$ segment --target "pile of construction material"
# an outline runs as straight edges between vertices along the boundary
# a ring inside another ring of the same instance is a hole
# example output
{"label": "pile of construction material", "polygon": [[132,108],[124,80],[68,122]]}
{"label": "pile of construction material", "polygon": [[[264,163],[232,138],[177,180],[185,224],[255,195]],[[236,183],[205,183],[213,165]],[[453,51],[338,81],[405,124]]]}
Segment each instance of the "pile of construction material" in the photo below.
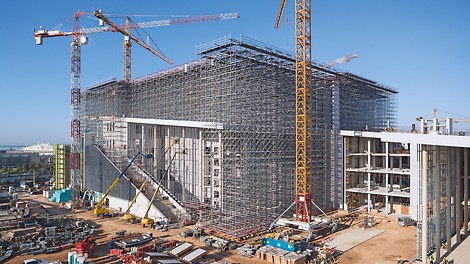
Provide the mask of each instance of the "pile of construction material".
{"label": "pile of construction material", "polygon": [[306,264],[306,255],[292,252],[271,246],[262,246],[257,252],[256,250],[256,255],[259,259],[264,260],[270,263],[279,264]]}
{"label": "pile of construction material", "polygon": [[200,236],[199,240],[209,246],[211,246],[213,241],[214,241],[214,239],[208,236]]}
{"label": "pile of construction material", "polygon": [[192,230],[185,230],[179,234],[179,236],[184,238],[188,237],[192,237],[194,235],[194,231]]}
{"label": "pile of construction material", "polygon": [[257,253],[257,249],[256,247],[249,244],[245,244],[245,245],[237,249],[239,250],[238,254],[242,256],[250,258]]}
{"label": "pile of construction material", "polygon": [[199,235],[195,230],[194,235],[195,237],[199,236],[199,240],[204,243],[208,246],[214,247],[220,251],[232,250],[237,248],[238,247],[238,243],[237,242],[233,242],[223,239],[215,237],[209,236]]}
{"label": "pile of construction material", "polygon": [[75,247],[76,243],[92,236],[95,231],[95,225],[90,221],[84,221],[83,219],[69,218],[64,218],[63,216],[55,218],[46,217],[43,219],[38,219],[39,223],[31,227],[22,228],[8,231],[7,236],[11,243],[11,247],[15,253],[24,254],[32,254],[51,253]]}

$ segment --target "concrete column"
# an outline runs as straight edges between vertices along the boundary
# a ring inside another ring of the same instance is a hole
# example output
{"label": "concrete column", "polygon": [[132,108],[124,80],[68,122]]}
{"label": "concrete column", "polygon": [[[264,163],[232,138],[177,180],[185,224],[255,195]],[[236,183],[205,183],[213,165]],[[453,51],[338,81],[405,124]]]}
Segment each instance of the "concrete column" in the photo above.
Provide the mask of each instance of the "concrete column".
{"label": "concrete column", "polygon": [[[146,136],[145,131],[145,125],[141,125],[141,133],[142,131],[141,138],[141,153],[145,155],[146,154],[145,147],[146,149],[146,145],[145,136]],[[145,161],[145,157],[141,155],[141,163],[143,167],[144,169],[145,167],[144,163]]]}
{"label": "concrete column", "polygon": [[435,164],[434,168],[434,183],[435,205],[434,210],[436,215],[435,219],[436,229],[435,240],[434,242],[436,246],[435,255],[436,253],[435,263],[440,263],[441,233],[442,222],[441,213],[441,188],[442,190],[441,181],[441,172],[442,172],[441,168],[440,147],[436,145],[436,149],[434,154],[435,158],[434,160]]}
{"label": "concrete column", "polygon": [[[168,190],[171,192],[173,192],[172,188],[171,187],[171,178],[170,174],[171,162],[171,143],[170,128],[168,125],[167,130],[167,132],[168,140],[166,148],[168,148],[168,155],[167,166],[168,170],[167,175]],[[165,171],[164,169],[163,173]]]}
{"label": "concrete column", "polygon": [[206,203],[204,201],[205,196],[204,181],[204,165],[203,167],[204,161],[204,149],[205,143],[204,143],[202,130],[199,130],[199,139],[198,154],[197,158],[202,162],[198,162],[198,170],[199,177],[197,178],[198,180],[198,185],[200,194],[199,196],[202,203]]}
{"label": "concrete column", "polygon": [[[343,179],[343,187],[344,185],[343,192],[343,196],[342,207],[340,207],[344,210],[349,210],[347,204],[347,198],[346,191],[348,187],[346,183],[346,177],[350,177],[349,176],[346,171],[348,169],[346,166],[346,160],[348,159],[346,155],[348,154],[347,151],[348,151],[346,147],[347,143],[350,139],[350,137],[342,137],[343,139],[343,145],[342,143],[343,151],[343,162],[344,166],[342,171]],[[222,157],[224,155],[221,155],[221,159]]]}
{"label": "concrete column", "polygon": [[446,235],[447,245],[446,250],[450,252],[451,248],[452,232],[451,234],[452,226],[451,203],[452,193],[451,189],[452,183],[452,176],[451,151],[452,147],[447,147],[446,150],[446,165],[447,163],[446,170]]}
{"label": "concrete column", "polygon": [[153,153],[152,153],[154,158],[151,160],[153,160],[153,164],[152,165],[154,169],[153,172],[155,179],[158,179],[158,171],[157,167],[158,163],[157,143],[157,127],[155,124],[153,127]]}
{"label": "concrete column", "polygon": [[375,156],[372,156],[372,153],[377,153],[377,149],[378,149],[376,146],[376,140],[372,140],[374,141],[371,141],[371,150],[370,148],[371,156],[371,168],[376,168],[376,160]]}
{"label": "concrete column", "polygon": [[456,199],[455,203],[456,209],[456,226],[457,240],[457,244],[461,243],[460,231],[462,226],[462,194],[461,181],[462,183],[461,174],[462,176],[461,169],[461,148],[456,148]]}
{"label": "concrete column", "polygon": [[371,197],[370,193],[371,189],[371,175],[370,171],[371,169],[371,142],[370,137],[367,142],[367,158],[368,162],[367,166],[368,174],[367,172],[368,182],[368,196],[367,194],[368,200],[368,213],[370,213],[371,207]]}
{"label": "concrete column", "polygon": [[223,175],[224,177],[223,165],[224,159],[223,161],[224,146],[222,140],[222,134],[220,131],[218,135],[219,137],[219,164],[220,168],[219,171],[219,191],[220,189],[219,195],[219,199],[218,197],[219,202],[219,206],[222,204],[223,200],[221,197],[223,197],[224,193],[223,192]]}
{"label": "concrete column", "polygon": [[422,145],[422,202],[422,219],[421,217],[422,225],[422,239],[421,254],[422,262],[425,263],[427,262],[428,239],[428,227],[427,218],[428,220],[427,201],[428,193],[427,189],[428,181],[428,154],[427,145]]}
{"label": "concrete column", "polygon": [[182,158],[182,167],[183,165],[182,172],[182,200],[180,201],[184,202],[185,201],[186,177],[186,166],[185,162],[186,158],[186,147],[185,143],[186,139],[186,131],[185,127],[182,127],[182,148],[180,157]]}
{"label": "concrete column", "polygon": [[[387,172],[385,175],[385,181],[386,191],[385,202],[386,212],[387,216],[391,211],[389,209],[389,200],[388,191],[389,179],[389,175]],[[390,158],[389,151],[389,142],[385,142],[385,170],[389,170],[389,156]]]}
{"label": "concrete column", "polygon": [[468,208],[468,201],[469,185],[468,187],[469,173],[468,158],[469,149],[465,148],[464,149],[464,198],[464,232],[465,236],[468,236],[468,223],[469,219]]}

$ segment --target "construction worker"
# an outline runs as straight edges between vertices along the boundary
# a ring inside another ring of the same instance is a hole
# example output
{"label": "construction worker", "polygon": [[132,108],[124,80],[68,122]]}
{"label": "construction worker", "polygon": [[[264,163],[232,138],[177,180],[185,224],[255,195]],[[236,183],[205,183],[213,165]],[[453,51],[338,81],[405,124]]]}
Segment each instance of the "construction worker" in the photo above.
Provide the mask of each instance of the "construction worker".
{"label": "construction worker", "polygon": [[434,263],[434,256],[431,254],[429,257],[429,262],[432,264]]}

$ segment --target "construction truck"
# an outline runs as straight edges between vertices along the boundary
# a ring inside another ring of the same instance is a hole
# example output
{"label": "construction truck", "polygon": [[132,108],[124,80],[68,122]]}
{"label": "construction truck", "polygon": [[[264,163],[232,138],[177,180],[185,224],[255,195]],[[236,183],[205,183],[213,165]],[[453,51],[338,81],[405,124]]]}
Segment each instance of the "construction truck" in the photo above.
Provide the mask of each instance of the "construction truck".
{"label": "construction truck", "polygon": [[139,155],[141,155],[145,157],[146,158],[150,158],[154,157],[150,154],[144,155],[140,152],[137,152],[137,153],[132,159],[126,167],[115,180],[103,196],[94,209],[94,214],[102,218],[105,216],[109,216],[110,214],[109,210],[108,209],[103,207],[103,204],[105,201],[110,192],[114,189],[119,182],[121,178]]}

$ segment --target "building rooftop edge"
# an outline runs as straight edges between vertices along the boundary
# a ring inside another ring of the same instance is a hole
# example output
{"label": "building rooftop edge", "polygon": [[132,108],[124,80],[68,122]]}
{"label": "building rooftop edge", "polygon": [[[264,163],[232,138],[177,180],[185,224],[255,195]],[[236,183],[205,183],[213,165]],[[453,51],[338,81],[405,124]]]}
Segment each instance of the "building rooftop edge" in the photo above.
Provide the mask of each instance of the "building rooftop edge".
{"label": "building rooftop edge", "polygon": [[[123,117],[125,118],[116,118],[113,120],[119,121],[123,121],[129,123],[145,124],[170,126],[185,127],[200,128],[215,129],[220,130],[224,129],[224,124],[215,122],[206,122],[179,120],[168,120],[158,119],[136,118],[129,118]],[[114,119],[111,117],[100,117],[100,119],[109,121]]]}
{"label": "building rooftop edge", "polygon": [[466,136],[447,135],[431,134],[410,133],[396,132],[388,132],[386,131],[380,132],[360,131],[342,130],[340,132],[341,136],[354,136],[368,138],[377,138],[383,141],[387,142],[408,143],[430,145],[446,146],[457,147],[463,147],[470,148],[470,137]]}

